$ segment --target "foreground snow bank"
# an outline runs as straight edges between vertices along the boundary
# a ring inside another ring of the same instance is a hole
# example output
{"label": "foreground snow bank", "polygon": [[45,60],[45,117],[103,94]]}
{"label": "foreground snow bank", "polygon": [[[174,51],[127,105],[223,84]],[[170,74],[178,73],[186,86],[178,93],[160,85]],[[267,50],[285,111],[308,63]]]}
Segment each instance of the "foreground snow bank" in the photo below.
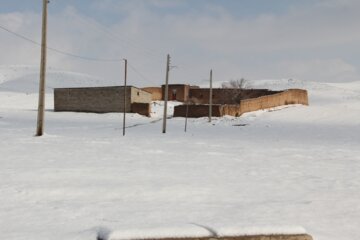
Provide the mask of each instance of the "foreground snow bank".
{"label": "foreground snow bank", "polygon": [[104,228],[99,229],[98,236],[100,239],[109,240],[125,240],[148,239],[155,239],[178,238],[190,238],[213,237],[245,236],[264,235],[295,235],[306,234],[306,230],[302,227],[291,226],[275,227],[264,226],[262,227],[237,227],[216,229],[212,229],[211,227],[194,224],[191,227],[190,223],[185,225],[179,226],[175,228],[162,228],[130,230],[126,229],[122,230],[118,230],[112,231],[108,229]]}

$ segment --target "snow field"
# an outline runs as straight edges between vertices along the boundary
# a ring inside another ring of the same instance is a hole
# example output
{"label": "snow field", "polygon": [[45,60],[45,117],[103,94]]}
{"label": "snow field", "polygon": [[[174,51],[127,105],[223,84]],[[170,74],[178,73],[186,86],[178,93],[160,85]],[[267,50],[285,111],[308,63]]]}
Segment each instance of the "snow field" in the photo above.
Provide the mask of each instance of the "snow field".
{"label": "snow field", "polygon": [[306,231],[301,226],[317,240],[351,240],[360,238],[360,149],[360,83],[328,84],[268,80],[258,83],[259,87],[265,85],[275,89],[300,84],[309,90],[310,106],[287,106],[283,108],[249,113],[237,118],[230,117],[216,118],[210,125],[206,118],[189,119],[188,132],[184,134],[184,118],[173,118],[168,120],[167,134],[161,134],[161,113],[148,118],[128,113],[126,137],[122,137],[122,114],[56,113],[52,111],[52,94],[47,94],[46,135],[35,139],[37,94],[0,90],[0,227],[4,239],[95,239],[98,233],[104,231],[119,237],[159,235],[169,234],[169,229],[177,235],[189,233],[205,234],[205,230],[191,223],[208,226],[222,233],[301,232]]}

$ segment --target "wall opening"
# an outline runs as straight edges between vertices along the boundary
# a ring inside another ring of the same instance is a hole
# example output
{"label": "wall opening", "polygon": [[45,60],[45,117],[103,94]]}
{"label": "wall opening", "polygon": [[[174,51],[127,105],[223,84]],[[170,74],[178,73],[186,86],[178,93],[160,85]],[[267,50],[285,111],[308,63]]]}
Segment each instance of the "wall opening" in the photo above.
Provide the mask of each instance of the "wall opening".
{"label": "wall opening", "polygon": [[172,100],[176,100],[177,91],[178,90],[174,89],[172,91]]}

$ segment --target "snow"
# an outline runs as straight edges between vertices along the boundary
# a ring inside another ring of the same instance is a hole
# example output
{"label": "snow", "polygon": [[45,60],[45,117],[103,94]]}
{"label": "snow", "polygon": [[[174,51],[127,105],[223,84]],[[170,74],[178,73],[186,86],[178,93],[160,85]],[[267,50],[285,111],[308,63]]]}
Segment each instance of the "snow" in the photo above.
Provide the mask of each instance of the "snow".
{"label": "snow", "polygon": [[[181,225],[176,227],[170,228],[163,228],[141,229],[141,231],[133,229],[129,230],[115,231],[111,231],[108,229],[100,229],[99,234],[100,239],[119,240],[154,239],[177,238],[184,238],[195,237],[199,238],[204,237],[220,237],[239,236],[243,236],[277,234],[287,234],[291,235],[306,234],[305,229],[301,227],[287,226],[280,227],[276,228],[263,226],[264,227],[246,227],[242,226],[229,228],[230,227],[219,229],[212,229],[206,230],[210,227],[193,224],[194,225],[186,224]],[[213,232],[214,230],[215,234]]]}
{"label": "snow", "polygon": [[[207,118],[189,119],[187,133],[184,132],[184,118],[168,118],[167,134],[161,134],[162,123],[160,110],[148,118],[135,114],[127,114],[127,124],[126,137],[122,136],[122,114],[113,113],[104,114],[53,112],[53,95],[49,90],[46,98],[45,137],[35,137],[37,96],[25,83],[32,80],[33,75],[23,67],[7,66],[0,69],[0,224],[3,239],[55,239],[95,239],[98,234],[122,238],[196,234],[209,234],[207,230],[194,224],[211,227],[220,234],[297,233],[308,232],[317,240],[351,240],[360,238],[360,149],[360,82],[328,84],[291,80],[263,80],[251,84],[276,89],[303,87],[309,90],[310,106],[295,105],[263,111],[248,113],[238,118],[231,117],[217,118],[211,123],[207,123]],[[55,86],[68,86],[67,80],[73,76],[80,76],[79,84],[99,84],[91,77],[62,71]],[[157,109],[161,110],[162,102],[157,102]],[[5,89],[4,84],[13,88]],[[21,87],[16,80],[21,79]]]}

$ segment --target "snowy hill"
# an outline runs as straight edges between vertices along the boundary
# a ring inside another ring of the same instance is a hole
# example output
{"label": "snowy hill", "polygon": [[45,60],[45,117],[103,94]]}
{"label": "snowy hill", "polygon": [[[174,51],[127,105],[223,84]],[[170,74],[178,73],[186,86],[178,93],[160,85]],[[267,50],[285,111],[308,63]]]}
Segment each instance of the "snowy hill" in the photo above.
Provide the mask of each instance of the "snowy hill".
{"label": "snowy hill", "polygon": [[[360,239],[359,223],[360,215],[360,82],[346,83],[317,83],[295,80],[266,80],[253,82],[254,87],[275,89],[304,88],[309,92],[310,106],[290,106],[245,114],[238,118],[233,117],[215,118],[209,124],[207,118],[189,119],[186,134],[184,130],[185,118],[168,118],[167,133],[162,135],[161,114],[155,114],[152,119],[133,114],[126,114],[126,137],[122,136],[122,114],[114,113],[104,114],[53,112],[51,91],[47,93],[45,120],[45,137],[35,138],[37,94],[32,93],[38,83],[32,82],[37,70],[26,67],[2,67],[0,73],[0,196],[0,227],[3,239],[24,239],[53,240],[74,239],[83,240],[94,239],[106,229],[106,234],[122,237],[172,235],[181,236],[190,233],[203,233],[204,229],[198,228],[193,223],[207,226],[217,230],[228,229],[235,233],[287,232],[300,231],[304,228],[317,240],[347,240]],[[85,75],[49,70],[49,83],[51,87],[73,84],[95,85],[100,83],[97,79]],[[157,102],[155,107],[161,110],[161,103]]]}
{"label": "snowy hill", "polygon": [[[0,66],[0,91],[22,92],[25,93],[34,93],[38,92],[39,84],[39,68],[32,66],[17,66]],[[47,75],[46,84],[48,92],[53,88],[64,87],[102,86],[110,85],[114,85],[114,83],[97,78],[89,75],[78,73],[63,71],[50,68],[47,71]]]}

